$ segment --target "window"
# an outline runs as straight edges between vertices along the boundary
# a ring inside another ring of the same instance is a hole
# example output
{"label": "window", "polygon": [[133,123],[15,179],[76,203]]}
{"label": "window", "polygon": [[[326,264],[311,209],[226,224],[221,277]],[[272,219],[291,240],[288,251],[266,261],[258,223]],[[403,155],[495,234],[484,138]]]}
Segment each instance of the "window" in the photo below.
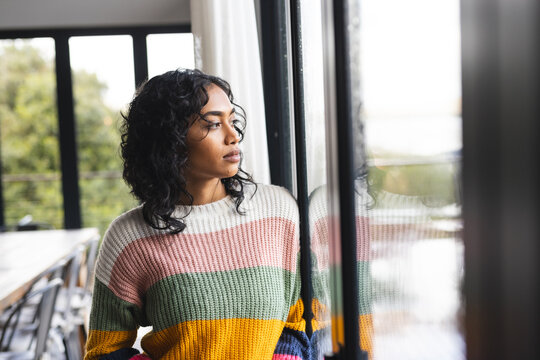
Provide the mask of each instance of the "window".
{"label": "window", "polygon": [[[0,203],[0,225],[10,228],[26,215],[31,215],[34,221],[53,228],[98,227],[102,234],[112,219],[137,204],[121,176],[122,167],[119,152],[119,137],[120,111],[125,111],[135,91],[135,82],[139,83],[147,77],[149,64],[152,75],[180,67],[194,67],[193,46],[189,26],[173,26],[97,29],[29,30],[0,33],[0,58],[0,67],[5,75],[0,80],[0,113],[2,180]],[[9,40],[21,36],[29,40]],[[77,158],[70,156],[76,152]]]}
{"label": "window", "polygon": [[189,33],[177,33],[173,34],[151,34],[147,36],[148,62],[148,68],[149,78],[162,73],[179,68],[194,68],[194,60],[193,35]]}
{"label": "window", "polygon": [[369,258],[370,304],[373,317],[373,353],[376,359],[394,359],[406,353],[412,358],[465,359],[465,348],[462,324],[464,311],[461,290],[463,275],[463,252],[460,185],[461,123],[461,86],[459,2],[455,0],[435,3],[423,0],[398,1],[350,0],[351,75],[353,103],[361,105],[368,170],[368,199],[365,208],[357,207],[361,223],[369,232]]}
{"label": "window", "polygon": [[[302,39],[296,48],[303,60],[299,71],[303,80],[302,99],[305,122],[306,174],[310,197],[309,212],[312,258],[312,282],[315,316],[333,323],[321,345],[321,353],[338,352],[346,343],[348,329],[345,290],[352,287],[349,274],[355,271],[360,347],[374,359],[421,358],[465,359],[461,289],[463,277],[463,253],[460,179],[461,157],[461,91],[459,2],[451,0],[435,5],[423,0],[404,3],[399,1],[348,0],[348,13],[341,13],[347,20],[348,54],[334,53],[342,39],[327,38],[334,33],[332,7],[321,11],[322,2],[298,1],[300,12],[299,31]],[[346,186],[343,176],[350,176],[352,208],[356,212],[351,219],[356,241],[355,265],[344,270],[345,242],[351,242],[341,225],[349,215],[340,211]],[[350,75],[339,84],[335,68]],[[343,145],[349,135],[351,142],[350,150]],[[348,153],[349,163],[343,155],[344,148]]]}
{"label": "window", "polygon": [[[125,112],[135,90],[132,38],[128,35],[116,35],[114,36],[87,36],[70,37],[69,42],[75,114],[82,224],[83,227],[99,227],[102,234],[112,219],[136,205],[135,199],[129,194],[129,190],[122,178],[122,165],[119,152],[120,136],[119,128],[121,119],[120,112]],[[89,54],[107,54],[98,56],[89,56]]]}
{"label": "window", "polygon": [[31,215],[24,220],[39,223],[44,227],[62,228],[63,224],[63,215],[58,135],[58,122],[56,102],[56,86],[54,60],[55,52],[53,38],[35,38],[24,40],[0,40],[0,105],[1,165],[4,217],[4,224],[9,228],[17,224],[24,216]]}

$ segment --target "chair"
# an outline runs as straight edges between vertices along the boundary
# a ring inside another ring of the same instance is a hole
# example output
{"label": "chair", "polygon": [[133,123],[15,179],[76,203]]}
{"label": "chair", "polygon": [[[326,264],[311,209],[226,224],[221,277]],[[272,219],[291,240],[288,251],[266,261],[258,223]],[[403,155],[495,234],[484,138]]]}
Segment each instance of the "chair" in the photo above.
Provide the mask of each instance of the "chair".
{"label": "chair", "polygon": [[[29,285],[28,289],[18,302],[14,303],[5,311],[1,314],[0,321],[0,328],[4,329],[3,333],[7,334],[8,328],[17,328],[19,332],[26,331],[27,333],[34,331],[38,326],[42,302],[40,296],[29,296],[35,293],[38,294],[40,289],[48,283],[50,279],[59,278],[64,278],[64,274],[67,260],[60,260],[57,264],[45,271],[35,280]],[[16,332],[12,331],[4,346],[9,346]],[[18,311],[14,310],[19,305]]]}
{"label": "chair", "polygon": [[[18,301],[14,306],[3,327],[0,339],[0,359],[18,359],[41,359],[46,352],[47,342],[53,314],[58,292],[64,281],[56,277],[51,280],[44,286],[31,292]],[[20,315],[20,313],[29,300],[36,298],[40,296],[39,307],[39,312],[37,328],[31,334],[29,338],[29,346],[32,349],[25,351],[20,349],[16,350],[12,349],[12,342],[18,330],[17,324],[14,320]]]}
{"label": "chair", "polygon": [[92,293],[93,280],[94,276],[94,272],[100,237],[96,236],[89,241],[87,245],[88,245],[85,264],[86,276],[84,286],[84,290],[85,288],[87,294],[91,297]]}
{"label": "chair", "polygon": [[77,315],[77,303],[79,303],[79,294],[80,292],[78,284],[83,255],[86,250],[86,245],[80,245],[66,259],[68,264],[65,268],[64,279],[64,285],[61,289],[56,303],[52,326],[54,331],[62,340],[66,358],[70,360],[74,359],[79,360],[82,356],[78,339],[78,330],[80,322]]}
{"label": "chair", "polygon": [[[58,289],[49,328],[50,349],[56,356],[70,360],[78,360],[82,358],[86,336],[86,331],[84,327],[86,311],[90,304],[91,298],[91,284],[99,240],[98,236],[79,246],[68,256],[52,268],[37,281],[23,298],[25,300],[11,307],[8,324],[2,336],[5,337],[3,348],[8,348],[14,336],[27,340],[29,349],[35,340],[32,335],[29,339],[22,337],[20,333],[34,334],[40,322],[36,320],[41,313],[43,305],[41,301],[35,302],[39,290],[31,290],[40,285],[38,283],[49,277],[57,278],[63,286]],[[6,355],[0,352],[0,360],[4,360]],[[9,332],[8,328],[14,329]]]}
{"label": "chair", "polygon": [[80,329],[83,343],[86,343],[86,341],[89,325],[89,315],[92,300],[94,273],[100,238],[101,237],[97,236],[87,242],[87,247],[86,256],[83,262],[81,272],[81,281],[82,283],[80,288],[78,288],[79,294],[78,300],[73,301],[76,303],[72,306],[76,309],[79,322],[82,325]]}
{"label": "chair", "polygon": [[17,231],[29,231],[38,230],[53,229],[54,227],[50,224],[41,222],[37,222],[33,221],[33,219],[32,215],[27,215],[25,216],[19,220],[15,227],[16,232]]}
{"label": "chair", "polygon": [[[63,339],[65,350],[65,354],[68,360],[79,360],[82,356],[86,339],[86,333],[85,324],[87,308],[89,308],[91,301],[91,287],[99,237],[92,239],[85,244],[78,247],[72,254],[70,258],[69,274],[67,278],[66,287],[61,289],[61,298],[57,305],[56,311],[58,316],[56,317],[55,326],[60,332]],[[83,279],[80,278],[82,273]]]}

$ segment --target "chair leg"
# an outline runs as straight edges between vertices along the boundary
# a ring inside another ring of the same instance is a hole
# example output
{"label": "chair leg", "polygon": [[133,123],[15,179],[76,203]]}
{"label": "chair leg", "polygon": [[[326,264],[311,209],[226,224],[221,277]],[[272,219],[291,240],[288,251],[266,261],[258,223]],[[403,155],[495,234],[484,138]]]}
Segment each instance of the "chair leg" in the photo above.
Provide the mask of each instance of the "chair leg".
{"label": "chair leg", "polygon": [[51,322],[55,304],[59,288],[64,282],[60,279],[54,279],[49,283],[55,287],[42,299],[43,305],[41,309],[40,318],[40,325],[38,328],[36,340],[36,357],[38,358],[42,356],[45,352],[46,344],[49,332],[51,328]]}
{"label": "chair leg", "polygon": [[66,352],[66,356],[67,360],[80,360],[82,357],[81,346],[77,327],[67,335],[65,335],[64,344]]}

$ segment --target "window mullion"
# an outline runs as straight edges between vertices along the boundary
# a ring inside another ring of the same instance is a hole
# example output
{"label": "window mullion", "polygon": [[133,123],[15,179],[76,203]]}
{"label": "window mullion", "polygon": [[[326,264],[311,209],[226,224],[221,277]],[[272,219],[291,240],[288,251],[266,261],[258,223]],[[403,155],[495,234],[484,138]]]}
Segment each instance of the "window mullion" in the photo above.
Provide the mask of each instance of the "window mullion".
{"label": "window mullion", "polygon": [[78,179],[78,171],[75,123],[71,67],[70,62],[69,45],[68,41],[69,37],[67,34],[59,34],[55,36],[57,92],[57,103],[59,127],[59,138],[62,180],[62,187],[64,210],[64,225],[66,229],[81,228],[80,197]]}

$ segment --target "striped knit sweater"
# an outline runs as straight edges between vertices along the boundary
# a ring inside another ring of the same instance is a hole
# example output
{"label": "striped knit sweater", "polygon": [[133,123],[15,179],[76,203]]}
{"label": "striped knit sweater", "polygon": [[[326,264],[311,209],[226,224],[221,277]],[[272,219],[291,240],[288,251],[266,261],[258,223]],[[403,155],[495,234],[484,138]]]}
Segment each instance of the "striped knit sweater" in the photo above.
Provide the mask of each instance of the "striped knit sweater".
{"label": "striped knit sweater", "polygon": [[[338,248],[330,249],[339,237],[339,218],[330,211],[328,207],[329,196],[335,196],[328,187],[324,185],[314,190],[310,196],[309,212],[313,269],[313,280],[314,316],[319,324],[312,328],[322,328],[326,330],[330,327],[328,323],[331,319],[331,335],[326,331],[320,331],[315,333],[312,342],[319,359],[321,358],[321,354],[330,351],[339,352],[338,344],[344,344],[345,340],[343,310],[339,302],[331,304],[331,286],[330,279],[341,279],[341,254]],[[356,230],[357,254],[358,298],[360,341],[361,348],[368,353],[370,359],[373,359],[373,318],[372,301],[373,296],[370,264],[372,235],[368,210],[373,199],[367,192],[367,186],[363,181],[355,180]],[[330,336],[334,347],[331,349]],[[330,305],[334,305],[333,309]]]}
{"label": "striped knit sweater", "polygon": [[[128,359],[138,353],[132,348],[139,326],[152,326],[152,331],[142,338],[141,345],[146,355],[154,359],[254,359],[293,360],[309,358],[309,341],[305,333],[305,322],[302,318],[303,304],[300,298],[300,279],[297,267],[299,256],[298,227],[298,212],[295,200],[286,190],[276,186],[258,185],[257,191],[250,190],[241,205],[244,215],[237,213],[234,200],[231,196],[209,204],[189,207],[190,212],[186,219],[186,229],[180,234],[173,235],[151,228],[143,219],[140,206],[115,219],[105,234],[98,258],[87,348],[85,360],[100,359]],[[178,206],[177,215],[185,214],[186,207]]]}

